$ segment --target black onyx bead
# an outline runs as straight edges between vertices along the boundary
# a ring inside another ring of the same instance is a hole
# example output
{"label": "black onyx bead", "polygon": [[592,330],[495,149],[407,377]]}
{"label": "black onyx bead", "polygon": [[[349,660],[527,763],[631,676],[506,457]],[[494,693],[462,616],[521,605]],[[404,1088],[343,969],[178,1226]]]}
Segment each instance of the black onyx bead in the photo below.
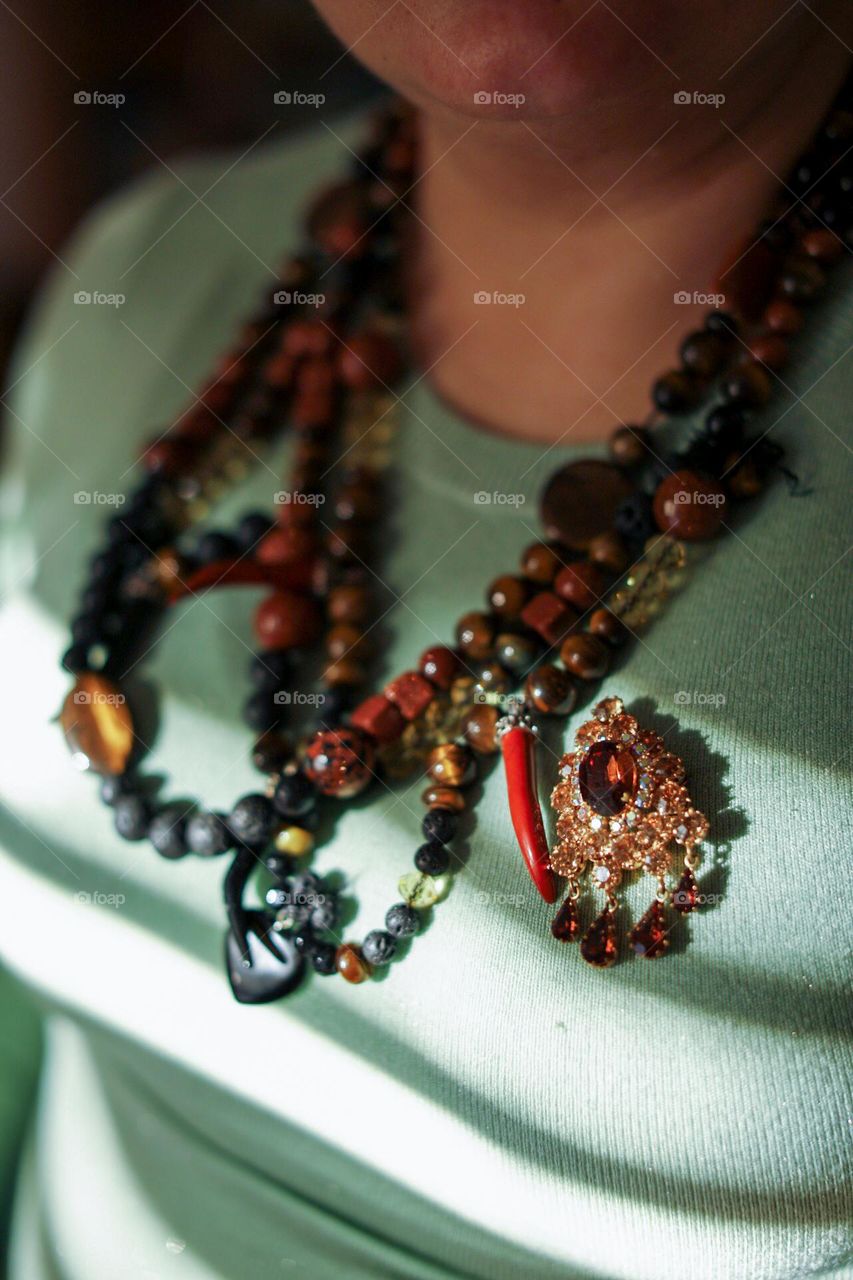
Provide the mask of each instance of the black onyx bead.
{"label": "black onyx bead", "polygon": [[238,800],[227,819],[230,830],[239,840],[250,846],[256,847],[266,844],[270,837],[275,816],[270,799],[259,793],[251,793]]}
{"label": "black onyx bead", "polygon": [[270,853],[264,857],[264,865],[269,873],[276,879],[284,880],[289,873],[291,868],[291,860],[283,855],[276,853]]}
{"label": "black onyx bead", "polygon": [[88,656],[89,646],[84,644],[72,644],[64,653],[61,660],[62,667],[70,674],[77,674],[88,670]]}
{"label": "black onyx bead", "polygon": [[230,834],[222,816],[212,812],[201,812],[192,816],[187,824],[186,831],[186,838],[189,849],[195,854],[202,857],[217,856],[227,851],[232,843]]}
{"label": "black onyx bead", "polygon": [[730,337],[738,335],[739,330],[738,321],[729,313],[717,309],[708,314],[705,320],[705,329],[712,333]]}
{"label": "black onyx bead", "polygon": [[148,836],[158,853],[168,859],[177,859],[183,857],[187,852],[186,828],[187,806],[181,803],[173,803],[165,806],[154,815],[149,825]]}
{"label": "black onyx bead", "polygon": [[317,792],[306,776],[300,772],[282,775],[277,785],[273,797],[273,804],[277,812],[284,817],[292,819],[300,819],[313,812],[317,802]]}
{"label": "black onyx bead", "polygon": [[219,531],[211,530],[201,535],[196,546],[196,554],[201,561],[210,562],[230,558],[238,554],[240,549],[236,540],[229,535]]}
{"label": "black onyx bead", "polygon": [[445,846],[437,842],[430,841],[420,846],[415,855],[414,863],[417,869],[425,874],[435,876],[443,874],[449,866],[449,853]]}
{"label": "black onyx bead", "polygon": [[313,969],[320,975],[333,975],[336,971],[336,947],[332,944],[315,940],[310,949],[310,958]]}
{"label": "black onyx bead", "polygon": [[387,931],[396,938],[404,938],[415,934],[419,928],[420,920],[418,913],[415,909],[404,903],[399,903],[390,907],[385,917],[385,924]]}
{"label": "black onyx bead", "polygon": [[651,500],[647,495],[638,492],[625,499],[617,509],[614,519],[614,525],[617,532],[630,543],[644,543],[656,531]]}
{"label": "black onyx bead", "polygon": [[293,666],[292,658],[287,650],[279,649],[253,655],[249,665],[249,676],[252,684],[259,689],[276,689],[285,684],[292,674]]}
{"label": "black onyx bead", "polygon": [[243,718],[248,727],[257,732],[261,733],[273,728],[281,722],[283,707],[275,702],[275,690],[259,690],[248,698],[243,707]]}
{"label": "black onyx bead", "polygon": [[374,930],[367,934],[362,943],[361,948],[362,954],[369,963],[376,966],[382,966],[387,964],[392,960],[396,950],[396,940],[391,934],[382,930]]}
{"label": "black onyx bead", "polygon": [[723,447],[728,449],[736,447],[742,439],[745,427],[745,420],[743,412],[737,405],[727,404],[715,407],[706,417],[703,432],[704,437],[715,444],[719,444]]}
{"label": "black onyx bead", "polygon": [[451,810],[438,807],[429,811],[424,817],[422,823],[422,830],[425,840],[445,844],[455,835],[456,821],[456,816]]}
{"label": "black onyx bead", "polygon": [[147,835],[150,817],[149,805],[140,795],[130,794],[120,798],[115,804],[114,813],[114,821],[116,830],[121,837],[129,841],[140,841]]}
{"label": "black onyx bead", "polygon": [[243,551],[248,551],[254,548],[272,528],[274,523],[264,512],[250,512],[240,520],[237,530],[237,539]]}

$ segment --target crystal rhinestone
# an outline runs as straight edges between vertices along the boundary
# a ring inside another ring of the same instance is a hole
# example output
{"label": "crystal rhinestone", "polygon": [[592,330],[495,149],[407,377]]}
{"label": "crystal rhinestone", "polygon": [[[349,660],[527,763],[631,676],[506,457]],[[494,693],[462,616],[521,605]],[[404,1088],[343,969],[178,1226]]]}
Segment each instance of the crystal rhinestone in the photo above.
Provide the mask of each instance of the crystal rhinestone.
{"label": "crystal rhinestone", "polygon": [[605,908],[589,927],[581,943],[581,955],[586,962],[596,967],[605,968],[614,964],[618,957],[615,922],[615,912]]}
{"label": "crystal rhinestone", "polygon": [[584,800],[599,814],[610,816],[620,813],[634,798],[637,792],[638,776],[636,761],[631,753],[613,742],[603,741],[592,746],[582,763],[579,776],[580,789]]}
{"label": "crystal rhinestone", "polygon": [[551,924],[551,933],[557,939],[563,942],[570,942],[575,940],[579,927],[578,915],[575,900],[571,897],[567,897]]}
{"label": "crystal rhinestone", "polygon": [[600,883],[606,883],[610,877],[610,870],[606,867],[600,866],[596,868],[594,873],[596,881]]}
{"label": "crystal rhinestone", "polygon": [[688,834],[687,828],[684,824],[680,824],[675,830],[675,840],[680,843],[684,841]]}

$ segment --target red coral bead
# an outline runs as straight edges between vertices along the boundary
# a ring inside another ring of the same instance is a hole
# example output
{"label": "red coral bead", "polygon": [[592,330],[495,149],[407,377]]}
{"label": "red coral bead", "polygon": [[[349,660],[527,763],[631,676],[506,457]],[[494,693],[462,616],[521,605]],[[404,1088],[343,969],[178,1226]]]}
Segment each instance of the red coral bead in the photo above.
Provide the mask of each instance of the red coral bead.
{"label": "red coral bead", "polygon": [[653,504],[654,517],[660,531],[687,541],[699,541],[715,536],[727,514],[727,498],[725,492],[717,482],[691,470],[680,470],[665,478],[656,491]]}

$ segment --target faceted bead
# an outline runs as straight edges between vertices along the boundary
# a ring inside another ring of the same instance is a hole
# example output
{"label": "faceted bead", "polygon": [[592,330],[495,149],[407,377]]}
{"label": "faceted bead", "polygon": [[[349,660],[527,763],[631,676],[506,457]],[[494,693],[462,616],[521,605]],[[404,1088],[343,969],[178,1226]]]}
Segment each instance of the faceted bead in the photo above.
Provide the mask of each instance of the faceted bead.
{"label": "faceted bead", "polygon": [[638,770],[636,761],[631,752],[618,744],[601,740],[590,747],[579,768],[579,787],[583,799],[596,813],[606,816],[613,816],[621,812],[634,798],[638,784]]}
{"label": "faceted bead", "polygon": [[629,941],[632,948],[639,955],[650,959],[659,957],[666,952],[670,945],[664,905],[656,899],[630,932]]}
{"label": "faceted bead", "polygon": [[356,945],[352,944],[343,944],[337,948],[335,956],[336,967],[339,974],[348,982],[354,984],[359,984],[370,978],[372,970],[370,965]]}
{"label": "faceted bead", "polygon": [[133,724],[126,698],[112,682],[94,672],[85,672],[79,675],[64,701],[59,718],[66,742],[73,755],[75,764],[82,770],[90,768],[99,774],[119,774],[123,772],[132,751],[134,740]]}
{"label": "faceted bead", "polygon": [[589,927],[580,944],[580,952],[583,959],[588,963],[596,967],[605,968],[614,964],[618,957],[616,935],[615,912],[606,907]]}
{"label": "faceted bead", "polygon": [[349,798],[358,794],[370,783],[374,758],[374,749],[369,738],[357,729],[343,727],[335,730],[322,730],[315,734],[307,748],[305,766],[307,776],[322,793],[337,798]]}
{"label": "faceted bead", "polygon": [[717,533],[727,514],[727,501],[725,493],[717,483],[696,472],[681,469],[666,477],[658,487],[654,499],[654,516],[659,529],[663,532],[688,541],[704,540]]}
{"label": "faceted bead", "polygon": [[430,875],[416,871],[403,875],[398,884],[398,890],[407,905],[420,910],[432,907],[439,899],[442,894],[444,887],[439,880]]}
{"label": "faceted bead", "polygon": [[579,930],[579,921],[575,897],[568,896],[565,900],[551,924],[551,933],[557,939],[564,942],[570,942],[575,941]]}
{"label": "faceted bead", "polygon": [[672,905],[674,909],[682,914],[690,913],[696,908],[698,892],[695,877],[689,867],[685,869],[672,895]]}

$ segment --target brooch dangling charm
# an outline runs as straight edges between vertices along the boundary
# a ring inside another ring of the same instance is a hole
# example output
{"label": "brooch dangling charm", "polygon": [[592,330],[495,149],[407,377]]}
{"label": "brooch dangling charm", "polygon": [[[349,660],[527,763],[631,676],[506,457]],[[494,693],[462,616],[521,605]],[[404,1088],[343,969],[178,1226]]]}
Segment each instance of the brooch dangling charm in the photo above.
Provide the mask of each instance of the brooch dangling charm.
{"label": "brooch dangling charm", "polygon": [[[568,880],[568,893],[551,926],[555,939],[574,942],[580,932],[577,905],[581,878],[590,863],[593,883],[607,895],[605,905],[587,930],[580,944],[581,956],[594,967],[608,967],[618,959],[616,891],[625,873],[641,869],[658,880],[658,890],[650,907],[630,931],[629,942],[636,954],[651,959],[663,955],[669,946],[667,904],[682,915],[694,910],[698,893],[694,874],[699,861],[695,849],[709,830],[707,818],[694,807],[684,783],[685,771],[681,759],[666,750],[663,740],[655,731],[641,729],[635,717],[625,713],[621,699],[609,696],[594,708],[593,717],[577,729],[575,750],[561,757],[558,780],[550,800],[557,814],[557,841],[550,853],[550,869]],[[675,889],[669,890],[666,882],[677,856],[673,846],[683,851],[683,870]]]}

